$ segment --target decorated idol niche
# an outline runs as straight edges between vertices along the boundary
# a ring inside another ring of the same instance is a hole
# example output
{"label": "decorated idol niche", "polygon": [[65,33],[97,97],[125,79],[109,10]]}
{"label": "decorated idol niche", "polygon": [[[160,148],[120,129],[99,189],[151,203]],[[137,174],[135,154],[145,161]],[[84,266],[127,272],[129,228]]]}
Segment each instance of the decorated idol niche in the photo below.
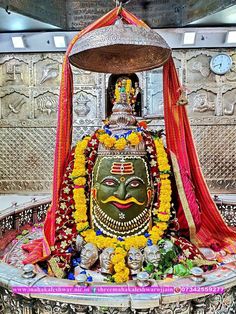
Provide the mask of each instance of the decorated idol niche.
{"label": "decorated idol niche", "polygon": [[107,94],[107,115],[110,116],[112,112],[113,105],[120,102],[119,98],[121,93],[126,93],[127,103],[131,105],[133,115],[137,117],[142,117],[142,91],[139,84],[139,80],[138,76],[134,73],[131,74],[117,75],[112,74],[109,79],[108,83]]}

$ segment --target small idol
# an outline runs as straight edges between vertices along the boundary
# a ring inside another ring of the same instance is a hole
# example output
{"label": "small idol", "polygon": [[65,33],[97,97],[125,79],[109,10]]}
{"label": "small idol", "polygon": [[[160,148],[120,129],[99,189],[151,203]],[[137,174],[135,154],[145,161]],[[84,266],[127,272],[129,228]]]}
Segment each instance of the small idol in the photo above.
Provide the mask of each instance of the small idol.
{"label": "small idol", "polygon": [[88,269],[89,269],[94,265],[98,258],[98,251],[97,246],[91,243],[87,243],[82,249],[81,254],[81,265],[80,263],[81,268]]}
{"label": "small idol", "polygon": [[112,274],[113,272],[113,265],[111,261],[111,260],[114,255],[114,248],[105,248],[100,255],[99,259],[100,259],[101,272],[104,274]]}
{"label": "small idol", "polygon": [[143,264],[144,259],[142,254],[140,250],[132,247],[128,252],[128,257],[127,264],[131,271],[131,275],[135,275],[140,272],[141,269]]}
{"label": "small idol", "polygon": [[160,259],[161,255],[160,254],[159,247],[156,245],[152,245],[144,248],[144,258],[146,262],[146,263],[150,263],[153,264],[157,269]]}

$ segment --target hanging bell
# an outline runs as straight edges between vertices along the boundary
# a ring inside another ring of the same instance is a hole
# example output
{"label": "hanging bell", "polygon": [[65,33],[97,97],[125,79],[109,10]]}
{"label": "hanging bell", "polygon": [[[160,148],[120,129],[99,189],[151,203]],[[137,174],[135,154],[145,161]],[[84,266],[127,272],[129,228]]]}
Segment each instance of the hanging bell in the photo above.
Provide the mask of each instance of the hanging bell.
{"label": "hanging bell", "polygon": [[72,65],[81,69],[95,72],[121,74],[137,72],[149,70],[162,66],[168,59],[171,53],[171,49],[163,38],[158,33],[151,29],[137,26],[124,24],[120,19],[117,24],[100,28],[87,33],[76,42],[69,56],[69,59]]}

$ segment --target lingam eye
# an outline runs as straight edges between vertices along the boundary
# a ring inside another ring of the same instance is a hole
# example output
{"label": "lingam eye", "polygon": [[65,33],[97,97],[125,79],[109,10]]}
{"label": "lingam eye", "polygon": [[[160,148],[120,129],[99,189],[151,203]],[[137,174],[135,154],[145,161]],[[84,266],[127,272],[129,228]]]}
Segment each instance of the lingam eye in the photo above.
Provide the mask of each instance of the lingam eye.
{"label": "lingam eye", "polygon": [[107,186],[108,186],[112,187],[117,185],[117,182],[115,180],[111,179],[106,179],[101,183],[103,184]]}
{"label": "lingam eye", "polygon": [[130,187],[135,188],[140,186],[140,181],[136,180],[134,180],[130,182],[129,185]]}

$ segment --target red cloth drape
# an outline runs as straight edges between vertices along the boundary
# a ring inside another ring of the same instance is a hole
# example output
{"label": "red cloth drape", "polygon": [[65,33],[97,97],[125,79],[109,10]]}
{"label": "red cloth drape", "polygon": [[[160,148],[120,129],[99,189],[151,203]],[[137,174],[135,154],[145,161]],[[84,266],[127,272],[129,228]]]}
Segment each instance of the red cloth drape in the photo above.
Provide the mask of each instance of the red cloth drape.
{"label": "red cloth drape", "polygon": [[[176,103],[180,95],[180,86],[177,73],[175,67],[172,56],[164,66],[163,81],[165,126],[167,145],[168,149],[176,156],[185,191],[186,196],[193,219],[196,225],[196,238],[199,245],[204,246],[210,246],[220,248],[224,248],[230,252],[236,251],[235,241],[236,239],[236,233],[226,225],[219,212],[211,196],[203,176],[197,154],[185,106],[177,105]],[[180,223],[182,226],[188,222],[183,210],[183,204],[181,204],[178,214]],[[200,213],[196,201],[198,201],[200,209]]]}

